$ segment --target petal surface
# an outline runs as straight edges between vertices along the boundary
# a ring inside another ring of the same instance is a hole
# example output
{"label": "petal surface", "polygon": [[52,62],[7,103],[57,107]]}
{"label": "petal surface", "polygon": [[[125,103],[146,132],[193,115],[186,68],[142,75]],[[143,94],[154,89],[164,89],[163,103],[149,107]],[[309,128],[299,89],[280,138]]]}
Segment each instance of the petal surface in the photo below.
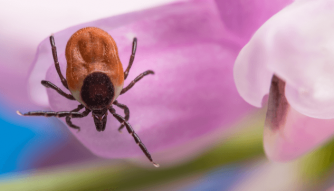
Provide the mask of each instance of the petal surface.
{"label": "petal surface", "polygon": [[271,75],[274,73],[286,82],[286,97],[289,103],[295,110],[304,115],[317,118],[329,119],[334,117],[334,89],[334,63],[334,39],[333,35],[334,29],[334,21],[330,18],[334,18],[334,2],[329,0],[312,1],[302,0],[293,3],[268,20],[255,34],[247,45],[243,48],[238,57],[235,65],[234,74],[237,87],[242,97],[251,104],[257,106],[261,106],[263,96],[268,93]]}
{"label": "petal surface", "polygon": [[293,2],[293,0],[273,0],[269,1],[265,0],[216,0],[220,15],[226,27],[235,34],[241,37],[243,44],[248,42],[251,37],[260,26],[267,20],[283,8]]}
{"label": "petal surface", "polygon": [[264,147],[266,154],[271,160],[280,161],[286,161],[294,159],[300,156],[322,144],[328,139],[334,135],[334,127],[333,129],[334,119],[318,119],[309,117],[301,114],[289,105],[285,96],[285,82],[274,75],[271,85],[266,120],[264,134]]}
{"label": "petal surface", "polygon": [[[78,29],[89,26],[95,26],[103,29],[113,36],[118,46],[121,60],[125,69],[130,56],[132,39],[135,35],[138,39],[138,46],[135,60],[125,85],[141,73],[149,69],[155,71],[155,75],[146,76],[125,94],[119,97],[118,101],[129,106],[130,110],[130,122],[135,130],[150,152],[156,151],[181,144],[219,128],[227,129],[237,120],[252,110],[252,107],[242,100],[234,86],[232,72],[234,60],[240,48],[237,44],[230,40],[230,33],[226,31],[221,22],[214,1],[192,1],[184,3],[180,3],[149,10],[109,18],[73,27],[55,34],[55,38],[62,72],[65,74],[66,66],[64,51],[67,39]],[[116,130],[120,124],[109,114],[106,130],[102,133],[96,131],[93,121],[90,115],[85,118],[79,119],[72,119],[73,123],[81,127],[81,132],[70,129],[79,140],[96,155],[109,158],[129,157],[143,154],[126,130],[121,134]],[[39,53],[31,78],[31,87],[35,89],[35,83],[44,78],[42,74],[34,72],[42,63],[49,66],[45,78],[67,92],[62,86],[53,64],[48,38],[39,46]],[[76,108],[79,102],[67,100],[51,89],[47,89],[48,98],[44,95],[43,91],[38,91],[35,99],[48,100],[52,109],[56,111],[67,111]],[[118,114],[123,115],[123,111],[117,109]]]}

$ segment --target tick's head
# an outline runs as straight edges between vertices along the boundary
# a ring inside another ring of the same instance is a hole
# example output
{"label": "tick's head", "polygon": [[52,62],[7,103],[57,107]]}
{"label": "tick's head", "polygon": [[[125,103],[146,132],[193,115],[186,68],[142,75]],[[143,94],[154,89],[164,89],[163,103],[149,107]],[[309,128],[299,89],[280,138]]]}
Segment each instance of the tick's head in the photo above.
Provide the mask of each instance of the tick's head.
{"label": "tick's head", "polygon": [[86,106],[87,107],[91,110],[94,111],[105,110],[109,108],[112,102],[114,95],[114,87],[109,77],[105,74],[101,72],[94,72],[90,74],[84,79],[84,81],[81,90],[81,96],[82,100]]}
{"label": "tick's head", "polygon": [[96,125],[96,130],[100,132],[105,130],[107,119],[108,110],[106,109],[102,109],[104,110],[93,110],[92,113],[94,119],[95,127]]}

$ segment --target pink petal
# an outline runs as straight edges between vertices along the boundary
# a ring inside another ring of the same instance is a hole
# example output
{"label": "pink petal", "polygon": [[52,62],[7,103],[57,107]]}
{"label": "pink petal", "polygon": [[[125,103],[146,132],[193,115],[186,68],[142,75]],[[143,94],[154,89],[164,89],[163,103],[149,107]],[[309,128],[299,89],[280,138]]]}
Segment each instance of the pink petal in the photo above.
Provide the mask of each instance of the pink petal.
{"label": "pink petal", "polygon": [[268,70],[265,60],[267,55],[269,54],[269,50],[265,48],[262,44],[261,38],[259,37],[254,41],[254,36],[250,42],[251,43],[246,44],[239,54],[235,62],[234,69],[234,80],[238,91],[242,98],[250,104],[257,107],[261,107],[263,97],[269,93],[270,83],[273,73],[272,71]]}
{"label": "pink petal", "polygon": [[[270,49],[266,45],[267,38],[263,38],[263,35],[256,34],[252,38],[250,42],[244,46],[244,47],[240,52],[235,63],[234,70],[234,80],[239,93],[247,102],[256,107],[261,107],[263,97],[268,93],[273,72],[269,70],[266,65],[268,64],[267,60],[270,55],[269,54]],[[239,35],[243,40],[243,44],[248,41],[255,32],[263,23],[280,10],[294,1],[291,0],[275,0],[270,2],[262,0],[249,1],[216,0],[220,10],[221,17],[228,29]]]}
{"label": "pink petal", "polygon": [[217,5],[220,12],[221,17],[225,25],[229,30],[238,35],[243,39],[245,43],[246,43],[260,26],[267,20],[283,8],[293,2],[293,0],[269,0],[271,1],[263,0],[216,0]]}
{"label": "pink petal", "polygon": [[271,160],[280,161],[285,161],[294,159],[317,147],[326,140],[333,136],[334,132],[333,123],[334,125],[334,119],[319,119],[308,117],[302,114],[301,114],[288,104],[287,100],[284,95],[285,82],[275,76],[271,86],[269,100],[266,123],[264,133],[264,146],[266,154]]}
{"label": "pink petal", "polygon": [[334,187],[333,184],[330,188],[326,189],[326,191],[334,191]]}
{"label": "pink petal", "polygon": [[[327,139],[333,136],[334,131],[332,118],[334,117],[334,97],[333,56],[334,52],[333,43],[333,14],[334,2],[326,0],[314,1],[301,0],[293,3],[268,20],[254,35],[250,41],[241,51],[235,63],[234,76],[238,91],[245,100],[253,105],[260,107],[264,96],[269,93],[271,79],[274,74],[280,78],[284,85],[275,99],[269,98],[269,104],[264,135],[264,147],[269,158],[280,161],[291,160],[305,153],[321,144]],[[315,119],[310,117],[322,118],[327,120]],[[270,97],[275,96],[270,93]]]}
{"label": "pink petal", "polygon": [[28,73],[29,60],[33,60],[33,54],[32,52],[36,50],[31,46],[26,45],[25,47],[17,48],[21,42],[14,42],[7,39],[3,39],[1,35],[0,39],[1,43],[0,48],[0,93],[1,99],[6,99],[6,101],[18,108],[23,108],[34,107],[29,98],[27,91],[27,86],[26,82]]}
{"label": "pink petal", "polygon": [[[84,24],[70,28],[55,34],[56,43],[62,71],[65,75],[66,62],[64,56],[64,50],[67,39],[77,30],[83,27],[90,26],[100,27],[110,33],[118,45],[120,57],[125,69],[130,55],[132,39],[135,35],[138,39],[138,47],[135,61],[128,78],[127,83],[145,70],[150,69],[155,71],[155,75],[145,77],[128,92],[120,97],[118,101],[129,106],[131,114],[130,122],[150,152],[158,151],[187,142],[219,128],[228,129],[233,123],[252,109],[249,105],[241,99],[233,83],[232,69],[239,47],[229,39],[229,34],[220,23],[220,18],[213,1],[191,1],[109,18]],[[74,119],[73,123],[81,127],[81,132],[70,129],[73,134],[88,148],[97,155],[110,158],[129,157],[143,154],[130,135],[125,130],[121,135],[117,130],[119,123],[109,114],[106,130],[102,133],[96,131],[93,120],[90,116],[82,119]],[[44,94],[44,87],[39,84],[45,74],[45,66],[49,67],[45,78],[65,90],[60,81],[52,62],[51,49],[47,38],[39,45],[39,54],[30,79],[31,92],[35,92],[35,100],[45,104],[48,99],[52,110],[59,111],[73,110],[79,103],[75,101],[70,101],[59,95],[51,89],[47,89],[48,97]],[[122,111],[118,110],[119,114],[123,115]]]}

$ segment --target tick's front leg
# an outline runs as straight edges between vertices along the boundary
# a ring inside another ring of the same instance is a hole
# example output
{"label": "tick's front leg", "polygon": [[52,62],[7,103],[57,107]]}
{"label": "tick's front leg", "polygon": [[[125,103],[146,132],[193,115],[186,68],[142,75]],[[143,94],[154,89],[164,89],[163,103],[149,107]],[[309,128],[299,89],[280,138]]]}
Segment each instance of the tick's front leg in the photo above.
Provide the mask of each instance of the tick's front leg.
{"label": "tick's front leg", "polygon": [[70,94],[68,94],[64,92],[58,87],[52,83],[48,81],[43,80],[42,79],[41,84],[47,88],[49,88],[53,89],[59,93],[61,95],[70,100],[75,100],[75,98]]}
{"label": "tick's front leg", "polygon": [[62,74],[60,68],[58,59],[57,55],[57,51],[54,38],[51,34],[50,38],[50,42],[52,50],[52,53],[54,61],[55,67],[60,78],[63,85],[68,89],[68,86],[67,81]]}
{"label": "tick's front leg", "polygon": [[137,38],[135,38],[133,39],[132,48],[132,54],[131,54],[128,66],[124,73],[124,80],[126,79],[132,66],[135,56],[136,52],[137,44]]}
{"label": "tick's front leg", "polygon": [[151,70],[148,70],[144,72],[135,78],[127,87],[123,88],[120,94],[123,94],[133,87],[135,84],[136,83],[145,76],[150,74],[154,74],[155,73]]}

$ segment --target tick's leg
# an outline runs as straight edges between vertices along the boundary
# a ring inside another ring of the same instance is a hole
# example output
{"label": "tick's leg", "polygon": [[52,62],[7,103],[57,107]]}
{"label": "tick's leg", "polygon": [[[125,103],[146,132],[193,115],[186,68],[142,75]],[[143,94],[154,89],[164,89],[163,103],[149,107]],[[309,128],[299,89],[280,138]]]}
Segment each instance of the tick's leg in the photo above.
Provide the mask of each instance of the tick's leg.
{"label": "tick's leg", "polygon": [[57,51],[54,38],[51,34],[50,38],[50,42],[52,49],[52,53],[55,65],[55,67],[60,78],[63,85],[68,89],[67,81],[66,80],[62,74],[60,68],[57,55]]}
{"label": "tick's leg", "polygon": [[[66,117],[66,122],[69,127],[76,129],[79,131],[80,131],[80,127],[79,127],[75,125],[71,122],[71,117],[69,116]],[[77,107],[77,108],[71,111],[72,112],[77,112],[81,110],[81,109],[85,107],[81,104]]]}
{"label": "tick's leg", "polygon": [[51,117],[53,116],[58,118],[70,116],[72,118],[79,118],[87,116],[89,114],[90,110],[87,110],[82,113],[79,112],[65,111],[56,112],[52,111],[35,111],[29,112],[22,114],[21,112],[17,111],[17,114],[23,116],[40,116]]}
{"label": "tick's leg", "polygon": [[135,141],[139,146],[149,160],[152,162],[155,167],[159,167],[159,164],[154,163],[151,156],[144,144],[141,141],[139,137],[134,131],[129,123],[121,116],[117,114],[116,113],[114,108],[110,107],[109,110],[110,112],[120,123],[125,124],[126,127],[129,133],[130,134],[132,135]]}
{"label": "tick's leg", "polygon": [[51,88],[55,90],[61,95],[67,98],[67,99],[74,100],[76,99],[70,94],[68,94],[64,92],[58,87],[52,83],[48,81],[43,80],[42,79],[41,84],[47,88]]}
{"label": "tick's leg", "polygon": [[132,54],[131,54],[128,66],[124,73],[124,81],[127,77],[129,72],[134,60],[136,51],[137,43],[137,38],[135,38],[133,39],[132,48]]}
{"label": "tick's leg", "polygon": [[[116,100],[112,103],[115,105],[124,110],[125,116],[126,117],[124,117],[126,121],[128,121],[130,116],[130,112],[128,107],[125,105],[120,103]],[[118,129],[119,132],[121,132],[121,130],[124,126],[124,124],[122,124]]]}
{"label": "tick's leg", "polygon": [[133,80],[127,87],[123,88],[120,94],[123,94],[133,87],[135,84],[137,82],[145,76],[149,74],[153,74],[155,73],[151,70],[148,70],[142,73]]}

